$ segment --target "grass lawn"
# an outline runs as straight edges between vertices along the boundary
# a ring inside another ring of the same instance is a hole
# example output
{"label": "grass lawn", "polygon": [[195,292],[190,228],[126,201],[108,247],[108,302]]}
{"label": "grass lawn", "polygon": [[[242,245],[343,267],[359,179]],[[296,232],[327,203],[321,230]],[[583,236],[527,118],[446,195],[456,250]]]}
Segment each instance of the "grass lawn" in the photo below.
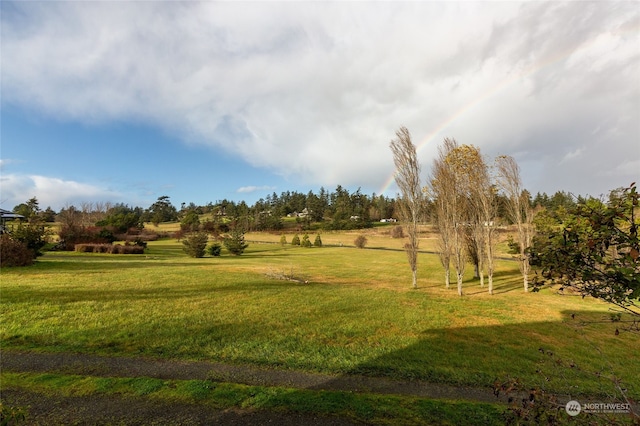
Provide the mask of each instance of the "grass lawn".
{"label": "grass lawn", "polygon": [[[340,374],[359,374],[420,379],[453,384],[490,387],[497,378],[517,377],[527,384],[566,394],[615,395],[611,376],[621,379],[630,396],[640,399],[640,366],[637,361],[638,335],[623,332],[615,336],[616,324],[609,322],[609,306],[598,301],[546,291],[524,294],[516,262],[498,260],[492,297],[469,275],[465,280],[465,296],[458,297],[454,288],[444,289],[442,270],[435,255],[423,252],[419,257],[419,290],[412,290],[410,273],[400,241],[370,230],[368,250],[352,248],[355,233],[321,233],[325,247],[308,249],[276,244],[280,235],[248,234],[246,240],[266,243],[252,243],[243,256],[188,258],[175,240],[150,242],[146,255],[113,255],[47,252],[32,268],[3,268],[1,278],[0,342],[3,348],[55,352],[68,351],[123,356],[141,356],[236,363]],[[277,275],[293,277],[302,282],[273,279]],[[581,321],[598,321],[581,327]],[[429,250],[429,240],[421,246]]]}

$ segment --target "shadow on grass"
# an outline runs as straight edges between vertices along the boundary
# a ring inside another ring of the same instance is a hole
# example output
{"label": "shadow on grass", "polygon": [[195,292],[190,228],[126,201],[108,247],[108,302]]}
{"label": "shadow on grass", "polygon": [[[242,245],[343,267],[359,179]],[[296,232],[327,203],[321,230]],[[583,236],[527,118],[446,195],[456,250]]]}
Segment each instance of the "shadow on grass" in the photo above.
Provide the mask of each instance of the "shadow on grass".
{"label": "shadow on grass", "polygon": [[[494,294],[500,294],[519,291],[523,293],[523,283],[521,275],[516,275],[511,271],[499,271],[493,275],[494,280],[493,287]],[[484,286],[481,288],[479,278],[468,278],[463,281],[463,296],[471,296],[488,293],[488,281],[485,276]],[[457,293],[457,284],[455,278],[455,274],[451,274],[450,288],[446,289],[444,285],[444,275],[441,282],[433,282],[426,284],[423,282],[419,282],[419,289],[424,288],[440,288],[453,293]]]}
{"label": "shadow on grass", "polygon": [[[512,379],[519,379],[526,389],[541,389],[550,394],[556,395],[561,406],[573,399],[583,403],[632,403],[633,413],[640,413],[640,368],[634,360],[636,350],[631,342],[637,337],[632,333],[618,338],[615,324],[607,320],[607,313],[587,311],[564,311],[562,321],[555,321],[496,326],[468,327],[426,330],[418,342],[400,350],[390,352],[362,363],[335,379],[310,387],[315,390],[352,389],[362,392],[389,394],[400,394],[453,401],[471,401],[487,403],[507,403],[507,397],[528,398],[529,394],[494,395],[490,383],[502,383]],[[479,424],[473,409],[466,408],[472,417],[456,419],[456,424]],[[631,421],[631,414],[619,413],[612,416]],[[431,411],[423,420],[436,421]],[[576,335],[576,331],[581,329],[585,336]],[[597,424],[608,421],[606,415]],[[571,420],[567,413],[566,420]]]}
{"label": "shadow on grass", "polygon": [[[494,281],[493,290],[494,294],[502,294],[512,292],[524,292],[522,279],[521,277],[499,280],[501,279],[495,280],[501,275],[497,274],[494,277]],[[466,284],[463,290],[463,294],[470,296],[479,294],[488,293],[488,281],[485,279],[484,287],[480,287],[480,283],[479,279],[474,279],[473,281],[465,283]],[[504,273],[503,276],[513,276],[513,274],[508,273]]]}

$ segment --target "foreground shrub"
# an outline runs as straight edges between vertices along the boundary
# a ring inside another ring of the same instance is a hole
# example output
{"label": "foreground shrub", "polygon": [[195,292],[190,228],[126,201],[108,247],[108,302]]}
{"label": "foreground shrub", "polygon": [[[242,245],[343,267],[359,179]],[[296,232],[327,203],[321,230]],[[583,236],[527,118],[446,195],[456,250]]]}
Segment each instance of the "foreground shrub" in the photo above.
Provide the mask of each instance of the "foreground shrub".
{"label": "foreground shrub", "polygon": [[287,244],[286,238],[287,237],[283,234],[280,239],[280,244],[283,246]]}
{"label": "foreground shrub", "polygon": [[300,246],[301,243],[300,240],[299,236],[297,234],[292,238],[291,245],[297,246],[295,245]]}
{"label": "foreground shrub", "polygon": [[365,247],[368,241],[365,235],[360,235],[354,240],[354,244],[356,247],[361,249]]}
{"label": "foreground shrub", "polygon": [[210,246],[207,248],[207,252],[212,256],[217,257],[221,255],[221,245],[217,243],[214,243],[214,244]]}
{"label": "foreground shrub", "polygon": [[199,232],[190,234],[182,241],[183,245],[183,250],[191,257],[197,258],[201,258],[204,256],[206,247],[208,240],[208,234],[203,232]]}
{"label": "foreground shrub", "polygon": [[320,234],[316,235],[313,245],[316,247],[322,247],[322,241],[320,235],[318,235]]}
{"label": "foreground shrub", "polygon": [[33,251],[29,250],[26,244],[11,238],[11,236],[7,234],[0,235],[0,266],[28,266],[34,263]]}
{"label": "foreground shrub", "polygon": [[304,234],[304,235],[301,241],[301,246],[304,247],[312,247],[312,243],[310,241],[308,234]]}

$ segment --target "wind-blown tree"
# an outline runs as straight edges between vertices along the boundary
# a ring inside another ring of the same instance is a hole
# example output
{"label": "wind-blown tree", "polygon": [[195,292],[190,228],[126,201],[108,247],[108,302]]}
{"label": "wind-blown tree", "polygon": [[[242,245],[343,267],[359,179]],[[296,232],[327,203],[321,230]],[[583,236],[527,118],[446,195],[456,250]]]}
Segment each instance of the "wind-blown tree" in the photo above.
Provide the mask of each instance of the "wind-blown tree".
{"label": "wind-blown tree", "polygon": [[445,288],[450,289],[450,272],[455,234],[455,229],[454,225],[455,221],[452,209],[454,205],[450,200],[455,193],[455,177],[452,173],[451,167],[448,167],[445,160],[447,153],[452,148],[448,145],[456,141],[445,139],[444,145],[438,148],[438,156],[433,162],[431,176],[429,180],[429,186],[424,189],[434,201],[434,213],[435,225],[439,232],[438,247],[438,254],[445,273]]}
{"label": "wind-blown tree", "polygon": [[479,149],[472,145],[460,145],[453,139],[446,138],[438,149],[438,157],[434,160],[429,185],[425,190],[433,200],[434,217],[439,233],[439,256],[445,271],[445,284],[448,289],[450,285],[450,266],[452,262],[456,272],[458,294],[462,295],[463,276],[468,256],[472,258],[476,267],[476,275],[480,277],[481,286],[484,286],[484,273],[486,268],[489,285],[489,294],[493,293],[493,283],[495,232],[494,223],[496,212],[495,194],[488,166]]}
{"label": "wind-blown tree", "polygon": [[477,147],[470,145],[464,145],[459,148],[468,187],[469,227],[477,254],[478,270],[481,286],[484,286],[484,271],[487,273],[489,293],[493,295],[493,284],[495,236],[495,229],[494,224],[496,213],[495,193],[487,163]]}
{"label": "wind-blown tree", "polygon": [[523,188],[520,176],[520,170],[516,160],[509,156],[503,155],[496,158],[495,163],[497,174],[497,180],[498,186],[506,196],[507,200],[506,207],[507,216],[517,228],[517,240],[519,252],[518,260],[521,273],[523,277],[523,283],[524,291],[528,293],[529,285],[529,276],[531,268],[527,252],[531,245],[535,230],[533,224],[534,212],[529,201],[528,194]]}
{"label": "wind-blown tree", "polygon": [[396,139],[391,140],[390,147],[393,154],[395,169],[395,181],[402,194],[397,202],[402,220],[408,222],[407,229],[409,242],[405,244],[405,248],[412,273],[412,282],[413,288],[417,288],[417,255],[419,246],[418,233],[418,224],[423,204],[423,196],[420,181],[420,166],[417,157],[416,146],[412,143],[410,133],[406,127],[401,127],[396,133]]}
{"label": "wind-blown tree", "polygon": [[438,149],[438,156],[434,161],[430,183],[430,192],[435,201],[436,209],[436,221],[440,234],[441,261],[447,270],[449,260],[453,265],[456,272],[456,277],[458,294],[462,295],[463,278],[467,260],[466,237],[469,218],[468,200],[464,174],[462,172],[462,158],[459,158],[459,144],[453,139],[445,138],[442,145]]}

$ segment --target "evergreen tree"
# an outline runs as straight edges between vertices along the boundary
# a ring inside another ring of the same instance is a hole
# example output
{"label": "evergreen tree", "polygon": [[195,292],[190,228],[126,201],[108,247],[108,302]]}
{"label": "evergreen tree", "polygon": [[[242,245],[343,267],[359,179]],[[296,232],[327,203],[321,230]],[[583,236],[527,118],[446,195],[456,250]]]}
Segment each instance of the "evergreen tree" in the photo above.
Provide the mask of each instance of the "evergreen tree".
{"label": "evergreen tree", "polygon": [[217,243],[214,243],[214,244],[210,246],[207,248],[207,252],[212,256],[217,257],[221,255],[221,245]]}
{"label": "evergreen tree", "polygon": [[322,247],[322,241],[320,236],[321,235],[317,234],[315,240],[313,244],[316,247]]}
{"label": "evergreen tree", "polygon": [[183,249],[189,256],[196,258],[201,258],[205,255],[205,250],[208,240],[208,234],[200,232],[191,234],[186,238],[182,241],[184,246]]}
{"label": "evergreen tree", "polygon": [[223,239],[223,243],[226,249],[232,254],[237,256],[241,255],[248,246],[245,242],[244,237],[244,232],[241,228],[236,228],[231,231],[230,235]]}
{"label": "evergreen tree", "polygon": [[181,229],[185,231],[195,231],[199,228],[200,222],[199,216],[196,210],[189,210],[184,216],[181,222]]}
{"label": "evergreen tree", "polygon": [[159,223],[177,220],[178,216],[176,208],[171,204],[169,196],[160,196],[155,203],[150,206],[146,213],[148,220],[157,226]]}

